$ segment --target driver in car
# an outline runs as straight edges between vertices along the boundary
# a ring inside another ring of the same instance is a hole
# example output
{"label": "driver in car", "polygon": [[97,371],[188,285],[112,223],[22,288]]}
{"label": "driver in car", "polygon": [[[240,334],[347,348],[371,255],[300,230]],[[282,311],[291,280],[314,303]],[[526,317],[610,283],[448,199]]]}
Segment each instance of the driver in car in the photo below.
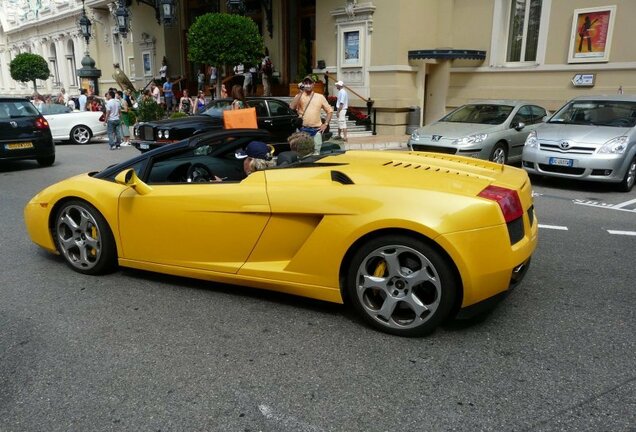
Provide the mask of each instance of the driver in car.
{"label": "driver in car", "polygon": [[260,141],[252,141],[242,150],[235,153],[236,158],[244,160],[243,165],[244,171],[246,175],[250,175],[253,172],[269,168],[275,165],[272,159],[273,155],[273,148],[265,143]]}

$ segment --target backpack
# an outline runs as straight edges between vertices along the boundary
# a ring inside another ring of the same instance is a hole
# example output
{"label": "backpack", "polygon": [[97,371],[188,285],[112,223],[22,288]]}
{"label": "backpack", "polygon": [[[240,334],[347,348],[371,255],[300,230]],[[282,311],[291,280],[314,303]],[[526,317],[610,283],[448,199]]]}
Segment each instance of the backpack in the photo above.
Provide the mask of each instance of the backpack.
{"label": "backpack", "polygon": [[270,59],[268,58],[267,58],[262,68],[264,74],[268,76],[271,76],[273,73],[273,65]]}

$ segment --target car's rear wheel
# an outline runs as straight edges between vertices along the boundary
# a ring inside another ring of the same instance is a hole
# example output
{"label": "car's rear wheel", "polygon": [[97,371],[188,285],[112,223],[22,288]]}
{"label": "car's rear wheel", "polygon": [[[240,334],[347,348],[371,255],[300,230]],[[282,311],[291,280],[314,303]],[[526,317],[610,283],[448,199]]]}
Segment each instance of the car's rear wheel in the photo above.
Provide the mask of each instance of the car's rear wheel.
{"label": "car's rear wheel", "polygon": [[55,155],[51,155],[51,156],[40,157],[36,159],[39,165],[43,167],[47,167],[53,165],[53,164],[55,160]]}
{"label": "car's rear wheel", "polygon": [[630,163],[625,175],[623,179],[619,185],[619,190],[625,192],[631,191],[636,181],[636,155]]}
{"label": "car's rear wheel", "polygon": [[506,144],[502,142],[498,142],[493,148],[490,155],[489,160],[496,163],[505,164],[508,158]]}
{"label": "car's rear wheel", "polygon": [[421,240],[403,235],[391,235],[381,237],[367,242],[355,253],[348,274],[346,287],[348,296],[357,311],[363,319],[381,331],[401,336],[420,336],[432,332],[449,314],[457,293],[457,283],[450,265],[440,253]]}
{"label": "car's rear wheel", "polygon": [[82,125],[78,125],[73,127],[70,133],[70,139],[73,144],[85,144],[89,143],[92,137],[92,133],[91,129],[86,126]]}
{"label": "car's rear wheel", "polygon": [[84,201],[74,200],[63,204],[56,213],[53,228],[55,242],[58,250],[70,267],[80,273],[92,275],[107,273],[113,270],[117,265],[116,249],[113,235],[106,221],[96,208]]}

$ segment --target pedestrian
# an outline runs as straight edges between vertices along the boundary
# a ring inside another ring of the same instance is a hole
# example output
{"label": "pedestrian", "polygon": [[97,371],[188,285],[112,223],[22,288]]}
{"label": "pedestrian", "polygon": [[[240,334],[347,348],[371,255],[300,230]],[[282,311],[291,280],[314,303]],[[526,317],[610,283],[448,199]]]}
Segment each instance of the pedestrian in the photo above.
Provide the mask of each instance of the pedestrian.
{"label": "pedestrian", "polygon": [[157,104],[161,105],[161,91],[158,85],[153,81],[151,84],[151,95]]}
{"label": "pedestrian", "polygon": [[164,83],[163,86],[164,101],[166,105],[166,111],[169,115],[172,110],[174,103],[174,97],[172,80],[168,77]]}
{"label": "pedestrian", "polygon": [[168,74],[167,58],[164,56],[162,60],[162,65],[159,70],[160,81],[162,84],[166,82]]}
{"label": "pedestrian", "polygon": [[209,72],[210,92],[211,98],[214,99],[215,97],[217,81],[217,71],[216,67],[210,65],[209,69],[208,74]]}
{"label": "pedestrian", "polygon": [[248,80],[247,88],[244,83],[244,91],[247,96],[254,96],[256,93],[257,82],[258,72],[257,68],[255,66],[251,66],[248,71],[246,75],[246,79]]}
{"label": "pedestrian", "polygon": [[184,113],[188,115],[192,114],[192,109],[194,104],[192,100],[189,96],[189,92],[188,89],[184,89],[182,95],[179,102],[178,111]]}
{"label": "pedestrian", "polygon": [[80,90],[80,95],[78,99],[79,105],[79,111],[86,111],[87,109],[86,104],[87,106],[87,90],[83,88],[81,89]]}
{"label": "pedestrian", "polygon": [[344,87],[344,83],[340,80],[341,81],[337,81],[335,85],[338,91],[337,95],[336,108],[337,110],[338,134],[337,138],[341,139],[345,142],[348,142],[347,135],[347,124],[346,115],[348,107],[348,94]]}
{"label": "pedestrian", "polygon": [[123,138],[121,145],[124,146],[130,146],[130,126],[134,126],[132,110],[132,105],[128,102],[130,102],[130,98],[126,99],[124,93],[120,91],[117,91],[116,96],[120,104],[120,120],[121,134]]}
{"label": "pedestrian", "polygon": [[33,97],[33,103],[40,112],[42,112],[44,104],[44,102],[43,97],[36,93]]}
{"label": "pedestrian", "polygon": [[107,132],[110,150],[119,149],[122,142],[120,126],[120,104],[115,98],[115,92],[111,91],[107,92],[105,96],[107,101],[106,104],[106,111],[104,117],[104,121],[107,126]]}
{"label": "pedestrian", "polygon": [[231,105],[232,110],[242,109],[247,108],[247,104],[244,93],[244,88],[240,85],[237,84],[232,87],[232,95],[233,101]]}
{"label": "pedestrian", "polygon": [[198,74],[197,75],[197,91],[203,91],[204,89],[205,79],[205,75],[202,70],[199,70]]}
{"label": "pedestrian", "polygon": [[195,101],[194,109],[194,113],[203,113],[205,110],[206,102],[205,95],[203,91],[199,91],[197,97]]}
{"label": "pedestrian", "polygon": [[271,60],[269,56],[269,52],[267,48],[265,48],[265,55],[261,63],[261,77],[263,88],[263,96],[267,97],[271,96],[271,80],[273,73],[273,65]]}
{"label": "pedestrian", "polygon": [[[302,126],[300,130],[307,133],[314,138],[314,154],[319,154],[322,146],[322,136],[332,118],[333,113],[333,109],[322,94],[316,93],[313,90],[315,82],[312,77],[308,75],[303,80],[299,86],[301,91],[296,95],[290,104],[291,108],[297,111],[302,120]],[[322,123],[321,111],[326,112],[326,121]]]}

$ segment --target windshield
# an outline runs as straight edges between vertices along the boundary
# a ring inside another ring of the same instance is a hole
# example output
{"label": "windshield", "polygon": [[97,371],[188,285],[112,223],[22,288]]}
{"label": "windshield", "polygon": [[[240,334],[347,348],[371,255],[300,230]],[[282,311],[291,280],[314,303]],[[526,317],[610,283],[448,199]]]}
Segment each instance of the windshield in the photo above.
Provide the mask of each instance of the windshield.
{"label": "windshield", "polygon": [[5,119],[13,119],[22,117],[26,117],[39,116],[40,114],[32,103],[27,101],[15,100],[11,101],[0,102],[0,120]]}
{"label": "windshield", "polygon": [[223,111],[231,109],[231,100],[222,100],[218,101],[215,101],[208,105],[206,109],[202,114],[208,115],[214,117],[222,117],[222,113]]}
{"label": "windshield", "polygon": [[508,117],[513,110],[513,106],[489,104],[472,104],[470,105],[465,105],[452,112],[441,119],[441,121],[448,122],[469,123],[486,124],[490,124],[494,125],[503,123]]}
{"label": "windshield", "polygon": [[587,125],[621,127],[634,127],[636,124],[636,102],[622,101],[573,101],[562,107],[547,123]]}

